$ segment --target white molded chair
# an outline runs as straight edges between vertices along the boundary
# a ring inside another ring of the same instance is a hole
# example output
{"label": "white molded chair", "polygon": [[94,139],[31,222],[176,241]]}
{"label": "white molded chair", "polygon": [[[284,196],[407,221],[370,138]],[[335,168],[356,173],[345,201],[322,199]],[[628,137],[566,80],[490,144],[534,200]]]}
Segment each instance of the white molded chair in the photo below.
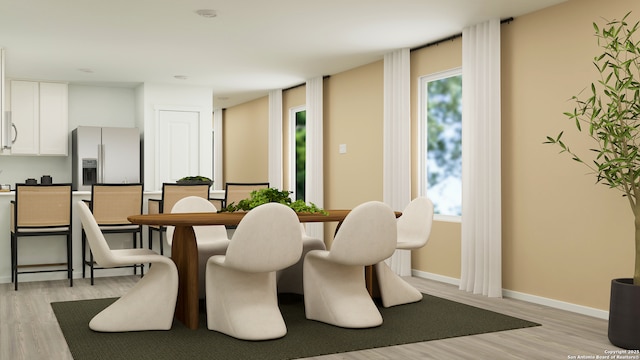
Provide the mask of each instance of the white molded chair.
{"label": "white molded chair", "polygon": [[309,251],[314,250],[326,250],[326,246],[323,240],[308,236],[305,229],[304,225],[300,223],[303,248],[300,260],[295,264],[283,270],[277,272],[277,285],[279,293],[292,293],[301,295],[304,293],[303,284],[303,266],[304,258]]}
{"label": "white molded chair", "polygon": [[346,217],[339,228],[329,251],[314,250],[307,253],[304,263],[304,297],[306,318],[346,328],[366,328],[380,325],[384,320],[366,288],[364,266],[375,264],[391,256],[397,243],[396,216],[389,206],[381,202],[372,201],[360,205],[353,209]]}
{"label": "white molded chair", "polygon": [[293,210],[283,204],[275,203],[268,203],[254,208],[246,214],[237,227],[225,255],[212,256],[207,262],[206,275],[206,303],[208,328],[243,340],[263,340],[279,338],[286,334],[287,330],[278,305],[275,272],[296,263],[300,258],[302,247],[300,224],[297,216]]}
{"label": "white molded chair", "polygon": [[[194,226],[193,228],[195,235],[198,249],[199,279],[199,296],[201,299],[205,298],[205,274],[206,264],[209,258],[214,255],[224,255],[230,242],[227,235],[226,227],[223,225],[214,225],[210,226]],[[171,213],[206,212],[217,212],[216,208],[209,200],[196,196],[188,196],[177,201],[171,210]],[[167,242],[171,247],[175,228],[167,225],[166,230]]]}
{"label": "white molded chair", "polygon": [[89,326],[93,331],[108,332],[117,332],[151,330],[169,330],[173,322],[178,290],[178,273],[174,262],[169,258],[158,254],[151,250],[138,248],[111,250],[108,245],[92,213],[84,202],[79,201],[77,207],[82,224],[96,263],[103,267],[114,267],[144,263],[152,263],[153,265],[144,277],[139,280],[134,287],[112,304],[100,312],[90,321]]}
{"label": "white molded chair", "polygon": [[[398,233],[396,249],[403,250],[411,250],[423,247],[427,242],[429,238],[433,221],[434,209],[433,204],[430,199],[423,197],[416,197],[404,210],[401,217],[397,221],[397,229]],[[420,301],[423,297],[422,293],[409,284],[391,270],[386,262],[382,261],[376,264],[375,270],[378,281],[380,294],[383,306],[387,307]]]}

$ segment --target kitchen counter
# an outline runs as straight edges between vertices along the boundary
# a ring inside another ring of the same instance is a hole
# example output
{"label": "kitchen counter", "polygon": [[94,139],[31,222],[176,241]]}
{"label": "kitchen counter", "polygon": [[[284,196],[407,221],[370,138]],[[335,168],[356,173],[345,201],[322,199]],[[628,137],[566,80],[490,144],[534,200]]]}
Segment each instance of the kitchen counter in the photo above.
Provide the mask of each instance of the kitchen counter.
{"label": "kitchen counter", "polygon": [[[21,264],[50,262],[55,261],[66,262],[65,242],[61,239],[55,238],[50,242],[48,237],[38,237],[36,238],[21,238],[19,255]],[[4,257],[0,262],[0,283],[11,283],[10,254],[10,201],[15,199],[15,191],[2,191],[0,195],[0,239],[0,256]],[[81,224],[76,212],[74,210],[72,217],[73,274],[74,278],[82,278],[81,228]],[[25,274],[20,276],[20,282],[45,280],[66,279],[66,273],[43,273]],[[108,237],[110,247],[115,248],[131,248],[131,236],[127,234],[113,234]],[[143,213],[147,213],[148,199],[160,199],[163,191],[144,191],[143,196]],[[128,275],[132,273],[130,269],[112,269],[96,272],[96,277],[103,276]],[[72,200],[74,204],[79,201],[91,199],[91,191],[73,191]],[[224,199],[224,190],[213,190],[209,193],[211,198]],[[147,233],[146,226],[143,230],[143,245],[147,247]]]}

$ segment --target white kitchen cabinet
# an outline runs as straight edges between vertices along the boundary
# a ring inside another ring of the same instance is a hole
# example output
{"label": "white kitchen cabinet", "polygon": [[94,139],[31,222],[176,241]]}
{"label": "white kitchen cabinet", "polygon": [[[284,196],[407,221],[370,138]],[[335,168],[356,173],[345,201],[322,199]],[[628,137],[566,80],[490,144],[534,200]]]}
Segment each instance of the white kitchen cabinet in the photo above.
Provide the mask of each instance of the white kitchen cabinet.
{"label": "white kitchen cabinet", "polygon": [[11,155],[68,155],[68,85],[64,83],[58,83],[12,80],[10,87],[10,103],[11,119],[14,126],[14,132],[12,138],[16,138],[11,147]]}

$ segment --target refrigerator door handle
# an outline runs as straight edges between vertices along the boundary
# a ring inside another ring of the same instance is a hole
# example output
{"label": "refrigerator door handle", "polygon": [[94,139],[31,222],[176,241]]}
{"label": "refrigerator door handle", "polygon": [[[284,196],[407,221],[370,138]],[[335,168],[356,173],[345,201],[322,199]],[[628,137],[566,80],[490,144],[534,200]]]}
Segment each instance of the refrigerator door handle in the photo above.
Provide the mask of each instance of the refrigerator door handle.
{"label": "refrigerator door handle", "polygon": [[[11,118],[11,111],[6,111],[4,115],[4,120],[2,123],[3,128],[2,129],[2,138],[1,140],[3,149],[11,149],[12,144],[14,144],[17,139],[17,130],[16,125],[12,123]],[[12,139],[11,135],[13,129],[15,131],[15,135],[13,139]]]}
{"label": "refrigerator door handle", "polygon": [[98,157],[97,182],[99,183],[103,183],[104,181],[104,145],[99,143],[98,148]]}

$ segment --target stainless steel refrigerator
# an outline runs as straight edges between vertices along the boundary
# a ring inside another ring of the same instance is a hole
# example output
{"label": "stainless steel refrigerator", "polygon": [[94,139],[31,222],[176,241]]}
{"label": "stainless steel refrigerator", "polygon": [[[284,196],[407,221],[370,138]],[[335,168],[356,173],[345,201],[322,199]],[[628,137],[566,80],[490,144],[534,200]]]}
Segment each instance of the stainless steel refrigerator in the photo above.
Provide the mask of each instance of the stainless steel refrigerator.
{"label": "stainless steel refrigerator", "polygon": [[74,190],[91,190],[91,185],[95,183],[136,183],[141,182],[140,132],[138,128],[95,127],[89,126],[80,126],[72,131],[72,186]]}

